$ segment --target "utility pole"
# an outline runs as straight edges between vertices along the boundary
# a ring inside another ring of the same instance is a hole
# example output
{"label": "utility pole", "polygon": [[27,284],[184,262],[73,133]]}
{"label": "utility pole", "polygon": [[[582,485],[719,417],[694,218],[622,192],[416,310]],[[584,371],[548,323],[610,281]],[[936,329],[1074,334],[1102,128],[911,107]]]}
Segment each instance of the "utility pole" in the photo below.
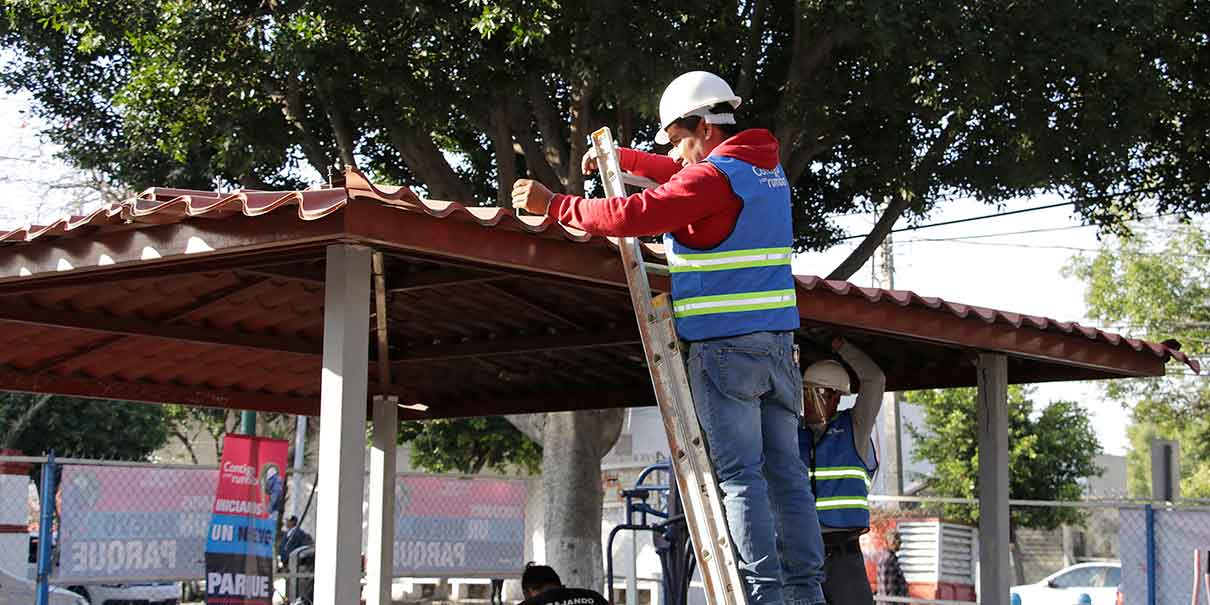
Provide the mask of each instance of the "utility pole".
{"label": "utility pole", "polygon": [[[904,487],[902,465],[900,393],[885,393],[882,408],[883,432],[884,436],[881,471],[885,473],[887,496],[902,496]],[[880,286],[885,289],[894,289],[894,260],[892,235],[888,233],[881,246],[881,265]],[[899,503],[893,502],[892,507],[898,508]]]}

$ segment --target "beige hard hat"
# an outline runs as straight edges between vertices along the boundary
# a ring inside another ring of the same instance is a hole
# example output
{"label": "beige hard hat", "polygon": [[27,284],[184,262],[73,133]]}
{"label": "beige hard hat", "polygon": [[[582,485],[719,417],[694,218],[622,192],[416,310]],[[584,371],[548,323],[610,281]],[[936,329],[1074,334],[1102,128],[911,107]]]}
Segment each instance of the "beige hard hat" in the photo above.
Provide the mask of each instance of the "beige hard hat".
{"label": "beige hard hat", "polygon": [[833,360],[823,360],[812,364],[804,371],[803,380],[806,386],[827,388],[835,390],[846,395],[851,393],[849,376],[842,364]]}
{"label": "beige hard hat", "polygon": [[707,109],[719,103],[728,103],[733,108],[738,108],[742,100],[722,78],[712,73],[703,71],[692,71],[679,76],[667,86],[660,100],[660,126],[656,136],[656,143],[667,145],[670,141],[665,129],[679,119],[692,115],[702,115],[708,124],[734,124],[735,120],[732,114],[708,114]]}

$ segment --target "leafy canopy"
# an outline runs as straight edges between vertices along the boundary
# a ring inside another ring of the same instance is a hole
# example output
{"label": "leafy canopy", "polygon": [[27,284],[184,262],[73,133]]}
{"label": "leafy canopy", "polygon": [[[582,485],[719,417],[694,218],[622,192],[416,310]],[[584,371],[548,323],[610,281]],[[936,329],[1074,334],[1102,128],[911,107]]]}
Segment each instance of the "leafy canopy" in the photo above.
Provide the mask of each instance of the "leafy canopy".
{"label": "leafy canopy", "polygon": [[433,472],[455,472],[463,474],[474,474],[489,469],[498,472],[519,470],[533,474],[539,473],[542,457],[541,447],[520,432],[501,416],[448,419],[401,423],[399,437],[400,443],[411,443],[412,464]]}
{"label": "leafy canopy", "polygon": [[[1008,389],[1009,429],[1009,492],[1011,498],[1038,500],[1077,500],[1084,492],[1079,480],[1104,472],[1093,462],[1101,450],[1086,409],[1076,402],[1056,401],[1038,411],[1031,398],[1032,389],[1012,384]],[[924,409],[923,426],[907,425],[917,445],[913,458],[933,464],[933,473],[923,478],[931,494],[948,497],[973,498],[977,496],[978,461],[976,411],[976,390],[970,388],[909,392],[906,399]],[[1077,509],[1054,507],[1012,507],[1011,522],[1018,527],[1053,529],[1065,523],[1078,522],[1083,518]],[[975,525],[979,521],[977,508],[959,505],[944,505],[944,516]]]}
{"label": "leafy canopy", "polygon": [[[1186,354],[1200,360],[1204,369],[1210,360],[1210,239],[1204,226],[1161,223],[1130,238],[1108,238],[1097,253],[1074,258],[1067,273],[1082,279],[1086,286],[1085,298],[1089,317],[1128,334],[1153,341],[1176,340]],[[1155,438],[1177,439],[1181,450],[1181,493],[1183,497],[1210,498],[1210,380],[1194,374],[1182,365],[1171,364],[1166,377],[1113,381],[1106,384],[1106,395],[1131,411],[1132,423],[1127,432],[1132,447],[1128,454],[1129,489],[1133,496],[1150,496],[1150,439]]]}
{"label": "leafy canopy", "polygon": [[3,447],[15,448],[29,455],[38,455],[53,449],[57,456],[64,457],[136,461],[146,460],[153,452],[166,443],[169,437],[166,413],[163,406],[114,401],[14,393],[0,393],[0,428],[6,435]]}
{"label": "leafy canopy", "polygon": [[568,193],[584,189],[578,166],[586,134],[599,125],[615,126],[623,141],[651,141],[659,93],[674,76],[689,69],[710,69],[728,79],[745,100],[740,119],[772,130],[782,143],[781,158],[795,189],[797,244],[802,249],[828,248],[840,234],[831,216],[883,207],[888,217],[922,216],[937,204],[961,195],[993,203],[1048,190],[1073,197],[1082,217],[1119,229],[1145,198],[1154,199],[1161,212],[1203,212],[1210,208],[1210,91],[1202,84],[1210,66],[1207,3],[1055,0],[1041,10],[1029,3],[930,1],[811,2],[788,0],[695,3],[691,10],[675,3],[508,0],[321,2],[317,0],[10,0],[0,23],[0,43],[8,52],[0,82],[11,89],[29,89],[67,159],[127,186],[298,187],[338,162],[357,165],[379,180],[421,186],[432,198],[505,201],[514,177],[529,175]]}

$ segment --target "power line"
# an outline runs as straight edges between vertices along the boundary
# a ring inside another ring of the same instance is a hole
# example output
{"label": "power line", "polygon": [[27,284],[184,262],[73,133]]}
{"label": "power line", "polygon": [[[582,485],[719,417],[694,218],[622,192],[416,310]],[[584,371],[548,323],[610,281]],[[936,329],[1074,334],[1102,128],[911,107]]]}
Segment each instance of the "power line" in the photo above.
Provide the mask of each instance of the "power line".
{"label": "power line", "polygon": [[[1067,201],[1059,203],[992,214],[927,224],[910,226],[896,229],[892,229],[889,233],[898,233],[903,232],[976,221],[1050,209],[1073,205],[1075,201]],[[866,237],[870,234],[847,236],[839,239],[838,241],[844,241]]]}
{"label": "power line", "polygon": [[[970,245],[1045,250],[1060,250],[1087,253],[1100,253],[1102,249],[1055,245],[1041,245],[1021,243],[965,241],[963,237],[953,238],[917,238],[905,241],[908,243],[948,243]],[[1204,259],[1210,259],[1210,255],[1159,251],[1134,251],[1130,253],[1146,256],[1179,256],[1187,258]]]}
{"label": "power line", "polygon": [[[888,233],[895,233],[963,223],[1050,209],[1072,205],[1078,202],[1088,202],[1100,200],[1106,200],[1133,195],[1156,192],[1163,187],[1144,187],[1115,193],[1091,196],[1077,200],[1073,200],[1047,205],[960,219],[905,227],[897,229],[893,229]],[[860,235],[846,236],[835,241],[844,241],[868,237],[870,233]],[[948,198],[940,201],[946,201],[959,198]]]}

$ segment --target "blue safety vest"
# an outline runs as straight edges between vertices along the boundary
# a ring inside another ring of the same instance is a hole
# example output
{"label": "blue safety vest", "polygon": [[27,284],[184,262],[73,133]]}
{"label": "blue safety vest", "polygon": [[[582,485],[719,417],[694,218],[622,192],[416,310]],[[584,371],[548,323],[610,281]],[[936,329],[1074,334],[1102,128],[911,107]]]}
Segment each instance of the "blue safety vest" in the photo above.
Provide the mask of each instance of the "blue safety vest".
{"label": "blue safety vest", "polygon": [[799,440],[800,454],[808,466],[820,524],[825,527],[862,529],[869,528],[870,518],[868,498],[870,485],[878,467],[877,454],[871,438],[870,451],[874,457],[874,466],[867,466],[857,450],[853,428],[851,410],[844,410],[828,423],[822,436],[817,442],[810,428],[800,428]]}
{"label": "blue safety vest", "polygon": [[713,155],[706,158],[727,177],[732,190],[744,203],[732,233],[715,248],[698,249],[685,246],[670,233],[664,239],[671,278],[673,306],[677,332],[682,339],[692,341],[740,335],[764,331],[791,331],[799,327],[794,280],[791,269],[793,235],[789,186],[782,167],[763,169],[739,159]]}

